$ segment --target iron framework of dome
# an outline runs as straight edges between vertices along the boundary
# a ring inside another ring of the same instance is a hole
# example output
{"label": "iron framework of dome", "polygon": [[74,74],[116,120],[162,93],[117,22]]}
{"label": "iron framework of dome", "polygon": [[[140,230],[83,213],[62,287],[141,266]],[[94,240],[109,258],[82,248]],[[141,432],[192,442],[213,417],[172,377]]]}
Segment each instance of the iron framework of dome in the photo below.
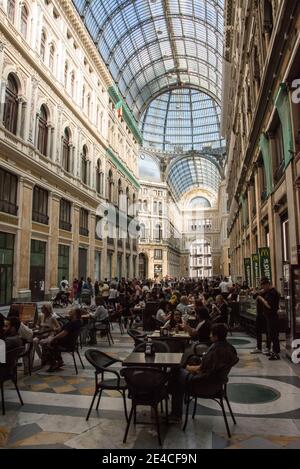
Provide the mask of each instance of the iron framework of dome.
{"label": "iron framework of dome", "polygon": [[[198,157],[189,157],[170,167],[168,181],[172,186],[173,191],[178,197],[191,187],[208,187],[215,192],[220,181],[219,160],[212,158],[202,158],[200,152],[210,147],[214,150],[223,147],[219,132],[220,126],[220,106],[222,91],[222,79],[224,11],[224,0],[73,0],[74,4],[127,104],[143,130],[144,146],[160,152],[171,152],[176,159],[176,153],[195,151],[199,152]],[[158,117],[156,123],[156,135],[154,127],[155,113]],[[175,122],[184,114],[181,122]]]}
{"label": "iron framework of dome", "polygon": [[144,143],[144,147],[148,147],[155,150],[179,153],[192,150],[201,150],[205,147],[210,147],[214,149],[218,149],[222,147],[223,143],[220,136],[220,108],[215,101],[208,94],[191,89],[177,89],[165,93],[154,99],[149,105],[143,115],[141,121],[141,127]]}

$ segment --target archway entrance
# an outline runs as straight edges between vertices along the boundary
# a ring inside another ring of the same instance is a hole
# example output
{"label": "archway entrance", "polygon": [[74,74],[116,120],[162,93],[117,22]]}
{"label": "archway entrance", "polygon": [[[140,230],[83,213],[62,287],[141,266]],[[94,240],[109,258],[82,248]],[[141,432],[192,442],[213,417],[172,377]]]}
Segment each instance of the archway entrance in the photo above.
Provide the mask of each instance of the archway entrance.
{"label": "archway entrance", "polygon": [[139,256],[139,279],[143,280],[148,278],[148,260],[146,255],[142,253]]}
{"label": "archway entrance", "polygon": [[190,264],[189,262],[190,277],[195,278],[208,278],[212,277],[212,263],[211,246],[209,242],[205,239],[201,239],[193,242],[190,247]]}

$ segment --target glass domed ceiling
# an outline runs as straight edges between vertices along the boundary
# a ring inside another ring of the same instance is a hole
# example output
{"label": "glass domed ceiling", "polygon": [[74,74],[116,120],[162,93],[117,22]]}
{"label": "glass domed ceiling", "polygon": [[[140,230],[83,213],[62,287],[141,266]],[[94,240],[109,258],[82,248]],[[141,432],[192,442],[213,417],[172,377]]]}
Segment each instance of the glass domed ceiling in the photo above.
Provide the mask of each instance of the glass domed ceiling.
{"label": "glass domed ceiling", "polygon": [[182,86],[195,88],[206,92],[220,103],[222,91],[222,71],[224,16],[224,0],[72,0],[102,57],[109,69],[121,93],[126,100],[128,105],[138,120],[153,98],[164,91]]}
{"label": "glass domed ceiling", "polygon": [[197,150],[201,151],[205,147],[210,147],[213,149],[218,149],[225,145],[220,136],[220,108],[215,101],[208,95],[202,92],[191,89],[185,88],[170,91],[161,95],[152,101],[143,115],[141,121],[141,129],[143,134],[144,146],[155,150],[179,153],[184,151]]}

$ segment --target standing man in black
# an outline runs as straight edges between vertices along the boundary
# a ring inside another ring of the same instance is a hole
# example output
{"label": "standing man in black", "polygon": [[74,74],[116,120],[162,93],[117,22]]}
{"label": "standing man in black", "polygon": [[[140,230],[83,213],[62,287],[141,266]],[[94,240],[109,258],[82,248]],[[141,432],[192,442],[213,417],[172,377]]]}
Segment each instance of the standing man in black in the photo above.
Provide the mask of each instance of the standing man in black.
{"label": "standing man in black", "polygon": [[269,337],[270,343],[273,347],[270,355],[269,360],[280,360],[279,325],[279,319],[278,315],[280,295],[278,291],[272,286],[268,278],[263,278],[261,281],[261,285],[263,292],[263,296],[258,294],[257,300],[263,304],[263,309],[267,324],[267,333]]}
{"label": "standing man in black", "polygon": [[[269,355],[271,347],[270,340],[267,327],[266,318],[264,312],[264,305],[262,301],[258,299],[258,296],[264,296],[264,292],[265,291],[261,290],[253,295],[253,298],[257,300],[256,302],[256,333],[257,347],[250,354],[259,354],[263,353]],[[262,351],[262,334],[266,332],[266,348]]]}

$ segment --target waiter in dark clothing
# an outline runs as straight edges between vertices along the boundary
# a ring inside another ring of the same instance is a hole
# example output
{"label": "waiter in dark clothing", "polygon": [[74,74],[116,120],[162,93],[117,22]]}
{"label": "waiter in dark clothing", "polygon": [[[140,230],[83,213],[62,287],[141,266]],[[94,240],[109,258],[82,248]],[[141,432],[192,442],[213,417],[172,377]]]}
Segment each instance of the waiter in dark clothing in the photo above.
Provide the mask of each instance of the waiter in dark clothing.
{"label": "waiter in dark clothing", "polygon": [[279,319],[278,315],[280,295],[278,291],[272,286],[268,278],[263,278],[261,281],[261,286],[263,291],[263,295],[258,295],[257,300],[262,303],[263,307],[263,311],[266,319],[267,327],[267,333],[269,337],[270,345],[272,342],[272,351],[270,354],[269,360],[280,360],[279,325]]}
{"label": "waiter in dark clothing", "polygon": [[[257,300],[256,304],[256,333],[257,347],[250,354],[256,354],[260,353],[269,354],[271,347],[270,340],[267,328],[266,318],[264,314],[264,306],[261,300],[256,299],[260,296],[264,297],[264,292],[265,291],[261,290],[253,295],[253,298]],[[266,349],[262,352],[262,334],[266,332]]]}

